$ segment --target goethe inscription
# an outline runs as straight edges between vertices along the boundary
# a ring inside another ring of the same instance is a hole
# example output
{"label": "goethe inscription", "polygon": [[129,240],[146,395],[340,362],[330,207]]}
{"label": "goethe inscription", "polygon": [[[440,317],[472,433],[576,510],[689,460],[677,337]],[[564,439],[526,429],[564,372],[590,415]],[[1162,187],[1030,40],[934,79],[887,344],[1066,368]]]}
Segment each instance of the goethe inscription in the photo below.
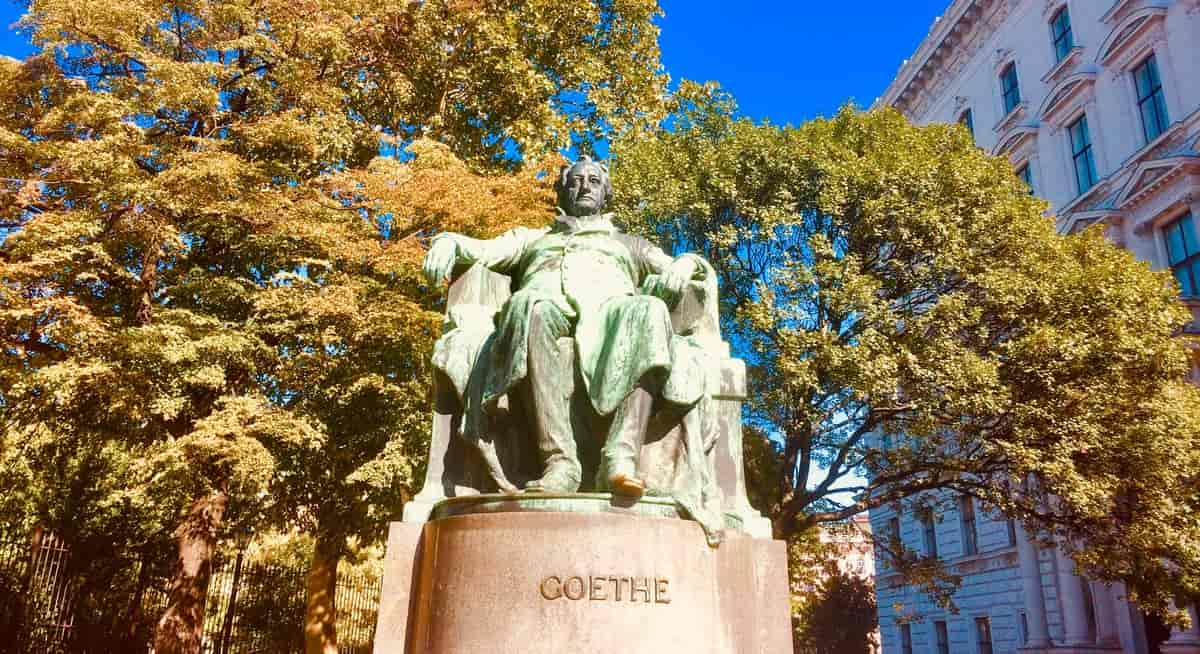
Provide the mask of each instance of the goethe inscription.
{"label": "goethe inscription", "polygon": [[564,599],[574,601],[587,600],[591,601],[632,602],[666,604],[671,602],[669,580],[664,578],[604,576],[572,576],[568,577],[548,576],[541,581],[539,588],[541,596],[547,600],[557,600]]}

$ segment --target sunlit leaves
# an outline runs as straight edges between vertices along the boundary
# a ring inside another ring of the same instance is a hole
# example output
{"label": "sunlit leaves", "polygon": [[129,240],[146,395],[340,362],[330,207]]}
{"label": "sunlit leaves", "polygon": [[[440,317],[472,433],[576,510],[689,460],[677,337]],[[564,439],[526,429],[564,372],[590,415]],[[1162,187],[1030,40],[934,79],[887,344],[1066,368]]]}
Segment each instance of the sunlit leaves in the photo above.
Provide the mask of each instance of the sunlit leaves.
{"label": "sunlit leaves", "polygon": [[69,539],[158,555],[191,501],[215,491],[229,495],[228,531],[246,531],[281,522],[318,532],[326,543],[375,537],[419,483],[428,436],[429,353],[441,327],[440,295],[421,278],[419,264],[429,237],[445,229],[486,237],[518,225],[543,225],[554,209],[547,174],[559,164],[555,151],[576,141],[644,130],[660,118],[665,79],[658,62],[656,2],[645,0],[490,1],[262,0],[160,2],[156,0],[34,0],[23,23],[42,51],[23,63],[0,58],[0,465],[10,473],[0,484],[11,499],[0,505],[11,524],[41,523]]}
{"label": "sunlit leaves", "polygon": [[[1103,578],[1125,578],[1150,606],[1162,606],[1164,596],[1147,578],[1165,587],[1198,589],[1197,511],[1200,498],[1200,391],[1186,382],[1193,360],[1181,328],[1192,319],[1169,278],[1107,242],[1100,228],[1069,236],[1058,236],[1040,201],[1030,197],[1005,160],[988,158],[953,126],[910,127],[896,112],[843,110],[834,117],[784,129],[734,118],[732,102],[716,88],[684,84],[675,112],[676,130],[617,142],[614,174],[621,218],[681,249],[703,251],[722,275],[724,327],[752,365],[750,419],[780,446],[783,463],[775,517],[777,532],[788,535],[815,521],[836,520],[888,502],[904,507],[936,488],[966,493],[1079,543],[1078,559]],[[1040,481],[1022,496],[1013,492],[1030,475]]]}

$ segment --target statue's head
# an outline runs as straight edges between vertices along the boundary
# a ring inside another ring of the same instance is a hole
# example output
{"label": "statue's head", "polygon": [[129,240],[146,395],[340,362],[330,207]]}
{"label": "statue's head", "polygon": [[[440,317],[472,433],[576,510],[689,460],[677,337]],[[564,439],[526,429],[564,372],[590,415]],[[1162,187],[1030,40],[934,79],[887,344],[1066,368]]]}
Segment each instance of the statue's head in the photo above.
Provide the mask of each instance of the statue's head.
{"label": "statue's head", "polygon": [[611,198],[613,193],[607,167],[584,155],[573,164],[563,167],[555,186],[558,199],[558,206],[567,214],[573,216],[587,216],[601,213]]}

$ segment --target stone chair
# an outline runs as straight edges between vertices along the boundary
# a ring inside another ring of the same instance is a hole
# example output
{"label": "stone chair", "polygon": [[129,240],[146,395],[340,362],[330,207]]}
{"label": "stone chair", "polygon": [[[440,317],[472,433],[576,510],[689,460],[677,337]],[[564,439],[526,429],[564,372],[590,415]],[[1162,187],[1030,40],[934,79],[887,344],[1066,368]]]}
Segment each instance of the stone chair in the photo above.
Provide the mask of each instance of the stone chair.
{"label": "stone chair", "polygon": [[[437,371],[434,380],[434,402],[429,459],[423,490],[403,507],[403,522],[420,523],[428,521],[438,501],[499,491],[491,470],[498,466],[516,487],[540,476],[540,466],[525,417],[517,410],[519,403],[502,397],[494,427],[506,436],[472,443],[462,438],[463,392],[447,374]],[[707,397],[695,410],[706,412],[700,419],[710,426],[704,447],[721,494],[721,505],[727,528],[734,528],[756,538],[771,538],[771,523],[750,505],[746,495],[743,461],[741,412],[746,393],[745,362],[730,356],[729,345],[721,339],[717,322],[715,281],[709,281],[710,288],[695,282],[672,312],[672,324],[678,334],[686,333],[703,343],[705,351],[713,354],[714,363],[707,369]],[[449,288],[443,333],[459,339],[455,351],[474,357],[489,333],[494,317],[511,295],[511,279],[475,264],[456,278]],[[604,426],[593,424],[576,372],[574,339],[562,338],[558,344],[560,363],[577,381],[573,388],[563,389],[570,396],[572,420],[584,472],[583,491],[593,487],[601,443],[592,435],[605,433]],[[652,421],[641,457],[650,487],[657,485],[652,472],[664,468],[654,463],[669,460],[679,445],[680,417],[664,411]],[[710,268],[708,280],[716,280]],[[526,441],[527,447],[513,446]]]}

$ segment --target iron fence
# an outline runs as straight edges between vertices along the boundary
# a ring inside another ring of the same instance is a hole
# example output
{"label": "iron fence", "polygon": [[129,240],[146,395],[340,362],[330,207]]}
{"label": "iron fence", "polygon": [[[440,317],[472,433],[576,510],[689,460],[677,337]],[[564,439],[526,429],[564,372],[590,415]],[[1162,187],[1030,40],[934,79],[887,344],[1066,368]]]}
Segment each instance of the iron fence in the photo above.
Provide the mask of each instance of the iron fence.
{"label": "iron fence", "polygon": [[[140,561],[128,562],[126,575],[138,580],[100,599],[103,607],[129,607],[122,615],[96,616],[97,602],[79,602],[79,585],[72,571],[69,548],[54,536],[43,532],[28,540],[0,539],[0,635],[0,654],[52,653],[86,654],[90,651],[111,651],[113,639],[123,641],[121,651],[140,654],[149,652],[153,624],[166,606],[166,581],[145,575]],[[304,652],[303,625],[306,596],[306,570],[301,566],[275,565],[246,559],[244,551],[229,559],[216,562],[207,593],[202,645],[203,654],[280,654]],[[339,571],[335,597],[340,654],[368,654],[372,649],[381,582],[376,570],[348,567]],[[80,629],[75,621],[82,616],[91,629]]]}

